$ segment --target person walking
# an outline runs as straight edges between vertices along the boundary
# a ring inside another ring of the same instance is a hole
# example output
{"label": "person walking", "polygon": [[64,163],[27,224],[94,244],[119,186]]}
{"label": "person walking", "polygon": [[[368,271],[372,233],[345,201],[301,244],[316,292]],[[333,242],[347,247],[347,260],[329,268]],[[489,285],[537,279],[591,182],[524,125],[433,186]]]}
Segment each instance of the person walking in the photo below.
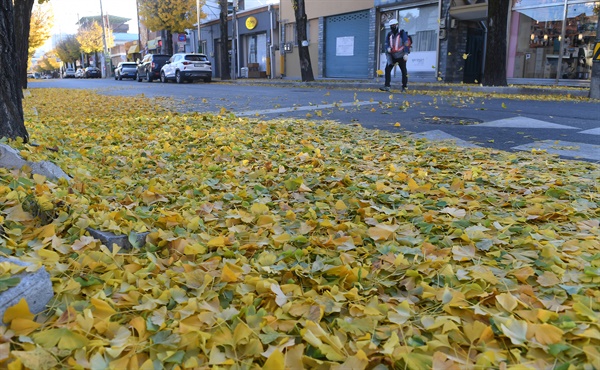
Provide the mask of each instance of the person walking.
{"label": "person walking", "polygon": [[411,44],[409,36],[403,29],[399,31],[399,22],[395,19],[391,19],[388,24],[390,30],[387,34],[385,40],[385,46],[387,63],[385,69],[385,85],[379,89],[385,91],[389,91],[391,86],[391,72],[397,62],[402,72],[402,92],[405,92],[407,88],[408,76],[406,64],[407,62]]}

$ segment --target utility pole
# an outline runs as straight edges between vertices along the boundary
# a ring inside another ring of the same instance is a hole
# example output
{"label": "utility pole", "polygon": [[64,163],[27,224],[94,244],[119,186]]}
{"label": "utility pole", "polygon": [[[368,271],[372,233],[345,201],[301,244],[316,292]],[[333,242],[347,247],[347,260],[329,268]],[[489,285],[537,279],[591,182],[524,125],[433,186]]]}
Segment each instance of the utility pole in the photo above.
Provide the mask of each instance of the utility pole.
{"label": "utility pole", "polygon": [[235,81],[237,73],[236,58],[236,53],[237,31],[237,22],[236,15],[237,17],[236,11],[238,0],[233,0],[232,19],[232,42],[231,61],[232,67],[231,74],[231,78]]}
{"label": "utility pole", "polygon": [[203,49],[201,52],[200,47],[200,42],[201,38],[200,37],[201,33],[200,16],[200,0],[196,0],[197,14],[197,40],[196,51],[197,53],[204,52]]}
{"label": "utility pole", "polygon": [[106,64],[106,60],[108,53],[106,34],[106,23],[104,17],[103,11],[102,0],[100,0],[100,7],[102,23],[103,37],[103,50],[104,48],[103,56],[101,61],[102,73],[102,77],[105,78],[108,76],[108,72]]}
{"label": "utility pole", "polygon": [[[596,99],[600,99],[600,20],[597,25],[595,44],[593,52],[592,72],[590,82],[590,98]],[[595,8],[596,14],[600,15],[600,5]]]}

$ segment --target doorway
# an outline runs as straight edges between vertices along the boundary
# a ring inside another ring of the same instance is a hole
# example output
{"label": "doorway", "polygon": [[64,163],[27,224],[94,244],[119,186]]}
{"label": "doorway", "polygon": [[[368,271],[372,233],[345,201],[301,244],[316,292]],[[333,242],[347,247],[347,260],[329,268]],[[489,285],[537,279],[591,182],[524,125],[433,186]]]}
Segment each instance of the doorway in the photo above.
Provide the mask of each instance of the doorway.
{"label": "doorway", "polygon": [[480,83],[481,81],[483,66],[484,44],[485,33],[483,29],[479,28],[469,28],[467,34],[467,41],[465,54],[469,54],[465,62],[463,81],[465,83]]}

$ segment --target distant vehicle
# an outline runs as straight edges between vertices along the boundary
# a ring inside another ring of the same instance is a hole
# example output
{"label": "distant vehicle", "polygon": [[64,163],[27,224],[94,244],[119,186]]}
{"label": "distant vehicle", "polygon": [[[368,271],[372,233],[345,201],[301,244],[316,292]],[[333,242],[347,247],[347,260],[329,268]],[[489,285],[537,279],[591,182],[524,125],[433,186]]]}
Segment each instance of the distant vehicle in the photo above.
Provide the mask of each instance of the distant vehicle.
{"label": "distant vehicle", "polygon": [[63,78],[75,78],[75,70],[76,69],[68,67],[70,68],[66,68],[63,74]]}
{"label": "distant vehicle", "polygon": [[136,80],[141,83],[144,78],[149,82],[151,82],[156,79],[160,79],[160,72],[162,67],[169,59],[172,55],[160,54],[147,54],[143,59],[137,66]]}
{"label": "distant vehicle", "polygon": [[210,82],[212,77],[212,66],[206,55],[195,53],[176,53],[168,60],[161,70],[161,80],[164,84],[170,80],[174,80],[178,83],[182,83],[186,81],[192,81],[201,79],[205,82]]}
{"label": "distant vehicle", "polygon": [[41,79],[42,78],[43,79],[50,79],[54,78],[51,76],[53,75],[48,74],[42,75]]}
{"label": "distant vehicle", "polygon": [[75,73],[75,78],[84,78],[85,76],[85,70],[82,68],[78,68]]}
{"label": "distant vehicle", "polygon": [[127,78],[136,79],[137,65],[135,62],[122,62],[118,64],[118,65],[115,69],[115,80],[122,80],[123,78]]}
{"label": "distant vehicle", "polygon": [[85,78],[101,78],[101,72],[99,68],[95,67],[86,67],[85,70],[84,74]]}

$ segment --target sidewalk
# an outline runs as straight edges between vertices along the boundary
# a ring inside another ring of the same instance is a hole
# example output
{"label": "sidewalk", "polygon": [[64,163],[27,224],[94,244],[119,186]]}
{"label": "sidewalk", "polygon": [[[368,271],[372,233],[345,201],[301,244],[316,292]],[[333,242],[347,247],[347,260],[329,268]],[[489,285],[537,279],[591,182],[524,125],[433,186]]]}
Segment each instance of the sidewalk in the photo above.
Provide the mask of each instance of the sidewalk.
{"label": "sidewalk", "polygon": [[[546,86],[516,85],[511,85],[504,87],[491,87],[472,84],[455,84],[431,82],[409,82],[409,91],[460,91],[493,94],[528,95],[556,95],[565,96],[570,95],[574,97],[589,98],[589,88],[550,85]],[[348,80],[342,79],[317,79],[311,82],[303,82],[297,79],[269,79],[237,78],[239,79],[221,81],[217,78],[212,81],[219,81],[225,83],[286,86],[295,87],[306,87],[348,89],[379,89],[383,84],[383,78],[377,79]],[[392,82],[392,92],[395,89],[399,90],[400,84]]]}

